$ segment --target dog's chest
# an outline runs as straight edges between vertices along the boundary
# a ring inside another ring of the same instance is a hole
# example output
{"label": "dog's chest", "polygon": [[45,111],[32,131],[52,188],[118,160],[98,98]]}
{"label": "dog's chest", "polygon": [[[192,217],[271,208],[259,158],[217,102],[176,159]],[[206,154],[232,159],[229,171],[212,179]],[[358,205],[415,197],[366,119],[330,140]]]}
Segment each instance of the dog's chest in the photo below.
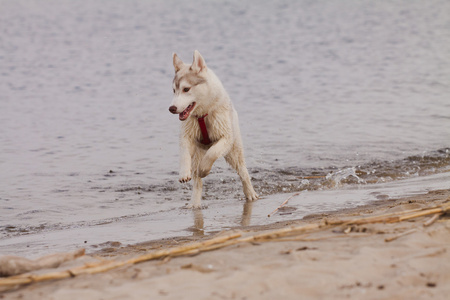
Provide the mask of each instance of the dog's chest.
{"label": "dog's chest", "polygon": [[211,141],[211,145],[217,141],[224,136],[224,132],[222,122],[216,119],[211,116],[207,116],[203,118],[204,122],[204,127],[203,134],[200,123],[197,118],[189,118],[183,125],[184,134],[188,136],[192,140],[199,143],[205,139],[204,133],[208,135],[209,140]]}

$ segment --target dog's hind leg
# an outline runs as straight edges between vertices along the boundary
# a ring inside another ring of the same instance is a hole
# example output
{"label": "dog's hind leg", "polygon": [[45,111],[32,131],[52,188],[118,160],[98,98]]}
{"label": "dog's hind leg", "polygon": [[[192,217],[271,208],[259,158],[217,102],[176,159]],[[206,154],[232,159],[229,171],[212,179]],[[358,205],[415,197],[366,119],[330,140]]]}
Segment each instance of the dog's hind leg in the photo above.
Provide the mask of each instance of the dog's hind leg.
{"label": "dog's hind leg", "polygon": [[237,144],[234,144],[231,150],[225,157],[225,159],[230,166],[235,169],[240,177],[243,186],[243,190],[247,200],[249,201],[253,201],[259,198],[252,185],[245,163],[244,155],[242,147]]}

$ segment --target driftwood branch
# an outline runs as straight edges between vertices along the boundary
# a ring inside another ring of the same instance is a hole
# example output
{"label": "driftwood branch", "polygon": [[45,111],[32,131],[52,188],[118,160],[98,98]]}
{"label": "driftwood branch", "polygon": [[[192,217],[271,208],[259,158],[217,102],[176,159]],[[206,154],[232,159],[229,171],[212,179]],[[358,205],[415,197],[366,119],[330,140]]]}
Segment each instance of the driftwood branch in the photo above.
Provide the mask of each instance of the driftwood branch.
{"label": "driftwood branch", "polygon": [[0,278],[0,290],[7,290],[13,288],[18,285],[20,285],[51,280],[62,279],[77,276],[84,274],[94,274],[104,272],[124,266],[146,261],[189,252],[193,250],[199,249],[213,245],[217,243],[223,243],[230,239],[233,239],[241,236],[241,233],[232,233],[230,234],[216,237],[212,239],[201,242],[197,242],[182,246],[153,252],[125,261],[103,261],[97,264],[87,264],[84,266],[62,271],[46,273],[37,275],[32,274],[26,275],[28,274],[4,278]]}
{"label": "driftwood branch", "polygon": [[430,226],[439,219],[439,218],[442,214],[443,213],[438,213],[434,215],[422,224],[424,225],[422,226],[426,227]]}
{"label": "driftwood branch", "polygon": [[273,211],[267,215],[269,216],[267,217],[271,217],[274,214],[282,207],[286,204],[287,204],[288,201],[294,197],[300,195],[301,192],[297,192],[299,193],[296,193],[287,198],[284,202]]}
{"label": "driftwood branch", "polygon": [[73,260],[85,254],[85,249],[79,249],[75,251],[67,253],[58,253],[45,256],[39,258],[34,260],[16,256],[6,256],[0,257],[0,277],[3,277],[17,275],[41,269],[56,268],[64,262],[68,261]]}
{"label": "driftwood branch", "polygon": [[418,229],[414,228],[413,229],[403,232],[397,235],[391,237],[385,238],[385,242],[390,242],[395,240],[401,237],[417,232],[417,230]]}
{"label": "driftwood branch", "polygon": [[450,211],[450,203],[446,203],[439,206],[434,207],[430,208],[423,208],[392,213],[376,216],[367,217],[359,218],[348,220],[327,220],[327,224],[332,225],[359,225],[375,223],[395,223],[424,216],[432,215],[437,214],[443,214]]}

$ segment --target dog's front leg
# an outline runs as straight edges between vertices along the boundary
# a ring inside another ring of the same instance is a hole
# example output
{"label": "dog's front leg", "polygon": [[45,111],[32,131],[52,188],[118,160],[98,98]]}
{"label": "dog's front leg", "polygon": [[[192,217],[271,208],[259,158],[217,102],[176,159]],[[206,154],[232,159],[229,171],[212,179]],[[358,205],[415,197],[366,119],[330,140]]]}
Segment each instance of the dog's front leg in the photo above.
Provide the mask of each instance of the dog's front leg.
{"label": "dog's front leg", "polygon": [[203,178],[207,176],[210,172],[213,164],[218,158],[225,155],[231,149],[232,143],[230,139],[223,137],[212,146],[208,150],[203,158],[200,163],[198,171],[199,177]]}
{"label": "dog's front leg", "polygon": [[193,153],[193,149],[194,145],[186,138],[182,138],[180,141],[180,165],[179,180],[182,184],[183,183],[190,181],[191,179],[192,174],[191,163]]}

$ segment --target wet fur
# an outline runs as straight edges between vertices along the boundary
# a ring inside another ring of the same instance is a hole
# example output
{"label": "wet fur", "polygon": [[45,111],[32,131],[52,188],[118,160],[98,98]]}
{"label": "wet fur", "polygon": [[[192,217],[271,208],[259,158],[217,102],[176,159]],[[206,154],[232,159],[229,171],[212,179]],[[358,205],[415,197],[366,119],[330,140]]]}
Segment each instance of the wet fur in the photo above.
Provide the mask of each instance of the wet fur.
{"label": "wet fur", "polygon": [[[193,192],[189,207],[196,208],[201,208],[202,186],[202,179],[209,174],[214,163],[218,158],[223,157],[238,174],[242,182],[245,196],[248,201],[256,200],[258,196],[254,190],[245,163],[242,141],[238,121],[238,116],[223,85],[217,77],[206,65],[205,61],[198,51],[195,51],[192,65],[184,64],[175,53],[172,57],[175,70],[175,75],[173,83],[174,95],[172,105],[178,109],[175,113],[182,113],[192,102],[197,103],[188,118],[181,123],[180,146],[180,182],[187,182],[193,179]],[[202,136],[197,118],[206,114],[209,115],[204,118],[211,144],[206,146],[200,143]],[[189,92],[184,92],[185,88],[189,88]]]}

